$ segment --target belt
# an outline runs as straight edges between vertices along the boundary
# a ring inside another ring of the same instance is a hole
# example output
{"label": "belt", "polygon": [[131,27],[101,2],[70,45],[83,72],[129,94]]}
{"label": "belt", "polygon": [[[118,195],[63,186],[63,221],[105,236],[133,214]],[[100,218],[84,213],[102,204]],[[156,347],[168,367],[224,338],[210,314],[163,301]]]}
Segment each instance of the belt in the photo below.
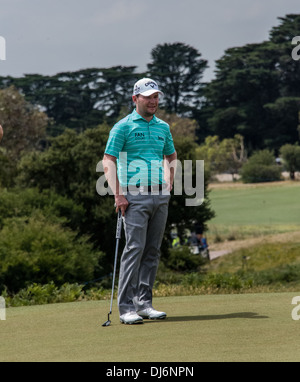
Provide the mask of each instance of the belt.
{"label": "belt", "polygon": [[142,192],[156,192],[161,191],[164,189],[165,185],[161,184],[156,184],[154,185],[145,186],[135,185],[128,185],[126,188],[127,192],[135,191]]}

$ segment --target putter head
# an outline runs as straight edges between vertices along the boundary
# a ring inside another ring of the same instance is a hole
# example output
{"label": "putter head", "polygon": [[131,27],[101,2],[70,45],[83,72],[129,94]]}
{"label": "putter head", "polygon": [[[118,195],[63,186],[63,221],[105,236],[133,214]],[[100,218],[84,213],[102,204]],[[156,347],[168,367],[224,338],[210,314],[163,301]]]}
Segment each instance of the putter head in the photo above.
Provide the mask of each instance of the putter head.
{"label": "putter head", "polygon": [[111,311],[108,315],[108,320],[104,323],[101,325],[104,327],[109,326],[111,324],[110,317],[109,317],[111,313]]}

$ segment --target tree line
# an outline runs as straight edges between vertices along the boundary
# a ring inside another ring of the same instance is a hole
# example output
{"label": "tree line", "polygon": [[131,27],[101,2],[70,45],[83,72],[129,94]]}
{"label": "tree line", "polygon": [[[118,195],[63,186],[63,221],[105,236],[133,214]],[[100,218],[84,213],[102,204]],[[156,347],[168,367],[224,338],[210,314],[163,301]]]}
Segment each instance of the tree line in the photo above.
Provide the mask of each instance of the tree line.
{"label": "tree line", "polygon": [[58,135],[67,127],[80,132],[105,122],[111,125],[122,115],[132,109],[131,95],[133,84],[143,76],[150,76],[157,80],[165,94],[160,107],[170,113],[175,113],[179,116],[194,119],[197,123],[196,135],[199,143],[203,142],[207,136],[217,135],[220,139],[233,138],[237,133],[244,137],[245,147],[249,153],[261,149],[279,150],[282,145],[299,141],[300,81],[299,61],[292,58],[292,39],[300,32],[300,14],[291,14],[279,18],[279,25],[272,28],[267,41],[227,49],[222,57],[216,61],[215,79],[207,83],[203,83],[203,75],[209,64],[198,50],[189,45],[180,42],[159,44],[151,50],[151,62],[147,64],[147,72],[139,73],[136,66],[116,66],[109,68],[92,68],[46,76],[37,74],[28,74],[21,78],[0,77],[0,88],[6,88],[13,85],[22,93],[29,102],[42,108],[50,119],[48,130],[50,135]]}

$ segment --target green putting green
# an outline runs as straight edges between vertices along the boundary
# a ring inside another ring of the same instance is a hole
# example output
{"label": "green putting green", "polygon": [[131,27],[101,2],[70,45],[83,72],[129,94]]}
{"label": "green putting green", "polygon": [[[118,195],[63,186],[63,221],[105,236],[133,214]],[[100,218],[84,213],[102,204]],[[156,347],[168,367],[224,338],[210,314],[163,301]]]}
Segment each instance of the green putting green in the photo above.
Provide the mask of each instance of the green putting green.
{"label": "green putting green", "polygon": [[105,362],[173,362],[230,361],[300,361],[300,348],[299,337],[300,321],[292,319],[292,310],[296,307],[291,301],[298,293],[263,293],[257,294],[207,295],[195,296],[154,298],[154,304],[157,309],[166,311],[168,315],[167,319],[160,321],[145,320],[143,325],[122,325],[119,320],[115,299],[111,317],[112,324],[108,327],[100,326],[106,321],[109,308],[109,301],[94,301],[11,308],[6,310],[6,321],[0,321],[0,362],[8,361],[19,362],[57,361],[82,362],[88,361]]}

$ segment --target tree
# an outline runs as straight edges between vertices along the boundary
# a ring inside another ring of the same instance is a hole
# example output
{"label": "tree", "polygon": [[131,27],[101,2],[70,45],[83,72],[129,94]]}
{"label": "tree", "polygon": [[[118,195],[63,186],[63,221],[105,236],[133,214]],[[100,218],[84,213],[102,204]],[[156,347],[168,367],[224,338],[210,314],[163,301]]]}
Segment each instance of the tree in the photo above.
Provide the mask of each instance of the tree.
{"label": "tree", "polygon": [[300,171],[300,146],[297,144],[294,145],[288,144],[284,145],[280,148],[280,154],[284,161],[284,164],[287,170],[290,174],[290,179],[294,180],[295,178],[295,173],[296,171]]}
{"label": "tree", "polygon": [[224,153],[224,163],[225,171],[230,173],[234,179],[234,175],[237,174],[242,167],[246,160],[247,155],[244,144],[244,138],[240,134],[236,134],[233,138],[225,139],[221,142],[220,147],[220,151]]}
{"label": "tree", "polygon": [[113,124],[124,108],[127,112],[131,111],[133,103],[132,100],[132,92],[134,84],[137,80],[137,75],[135,72],[136,66],[127,67],[121,66],[117,66],[106,69],[102,69],[101,82],[99,89],[98,99],[95,107],[99,110],[105,110],[105,116],[108,121],[112,121]]}
{"label": "tree", "polygon": [[266,113],[264,106],[266,103],[275,101],[279,94],[278,83],[278,75],[275,69],[275,59],[272,54],[272,50],[268,49],[267,44],[249,44],[244,47],[228,49],[223,57],[216,62],[217,70],[216,79],[206,86],[205,95],[207,99],[205,108],[211,109],[210,115],[207,121],[213,135],[218,135],[220,139],[231,138],[236,134],[241,134],[245,139],[248,150],[256,149],[264,145],[266,125]]}
{"label": "tree", "polygon": [[277,151],[285,143],[293,143],[299,139],[297,129],[300,106],[300,98],[299,87],[300,79],[298,62],[293,60],[291,56],[292,47],[291,42],[293,37],[298,34],[300,22],[300,15],[288,15],[284,18],[280,18],[280,25],[271,30],[269,40],[258,44],[251,44],[226,50],[222,58],[216,62],[216,78],[207,85],[204,93],[206,98],[204,106],[199,118],[203,124],[203,116],[206,116],[206,123],[211,135],[217,135],[222,139],[232,137],[236,134],[240,134],[244,137],[246,147],[250,153],[256,150],[266,148]]}
{"label": "tree", "polygon": [[299,61],[293,60],[291,55],[293,47],[292,40],[294,37],[299,35],[300,25],[300,14],[288,14],[284,17],[278,17],[279,25],[272,28],[270,32],[270,42],[274,47],[274,51],[277,55],[276,68],[279,74],[280,88],[280,95],[283,97],[299,97],[300,82]]}
{"label": "tree", "polygon": [[3,127],[5,133],[1,144],[0,159],[0,183],[4,186],[11,186],[14,182],[17,164],[22,154],[34,149],[40,149],[46,137],[46,127],[48,122],[48,118],[46,114],[35,107],[25,100],[24,96],[19,93],[13,86],[6,89],[0,90],[0,123]]}
{"label": "tree", "polygon": [[207,67],[207,61],[201,58],[201,54],[194,48],[184,43],[177,42],[172,44],[168,43],[162,44],[158,44],[151,52],[152,62],[147,65],[148,71],[148,75],[156,79],[164,92],[164,96],[162,105],[168,112],[177,113],[182,116],[192,116],[192,109],[196,107],[203,85],[201,81],[204,71]]}
{"label": "tree", "polygon": [[35,107],[25,100],[24,96],[19,93],[13,86],[0,91],[0,121],[5,133],[3,140],[3,144],[6,148],[7,154],[11,160],[17,161],[19,159],[22,152],[40,148],[43,140],[45,139],[45,134],[48,118],[46,114]]}
{"label": "tree", "polygon": [[164,110],[160,109],[159,109],[156,114],[157,117],[160,118],[165,121],[169,124],[170,128],[173,138],[180,137],[178,138],[188,137],[195,141],[197,140],[196,133],[198,126],[197,122],[195,120],[188,118],[180,117],[174,113],[169,113]]}
{"label": "tree", "polygon": [[217,173],[228,172],[233,176],[239,172],[239,170],[246,161],[246,153],[244,145],[244,140],[242,136],[237,134],[232,138],[228,138],[220,141],[218,136],[210,136],[206,137],[204,144],[203,144],[196,148],[197,159],[203,159],[208,170],[211,176],[217,174]]}
{"label": "tree", "polygon": [[222,159],[219,155],[219,151],[220,141],[218,136],[208,136],[205,138],[205,142],[196,148],[196,158],[200,160],[204,160],[206,170],[207,170],[210,176],[219,172],[223,172],[223,166]]}

